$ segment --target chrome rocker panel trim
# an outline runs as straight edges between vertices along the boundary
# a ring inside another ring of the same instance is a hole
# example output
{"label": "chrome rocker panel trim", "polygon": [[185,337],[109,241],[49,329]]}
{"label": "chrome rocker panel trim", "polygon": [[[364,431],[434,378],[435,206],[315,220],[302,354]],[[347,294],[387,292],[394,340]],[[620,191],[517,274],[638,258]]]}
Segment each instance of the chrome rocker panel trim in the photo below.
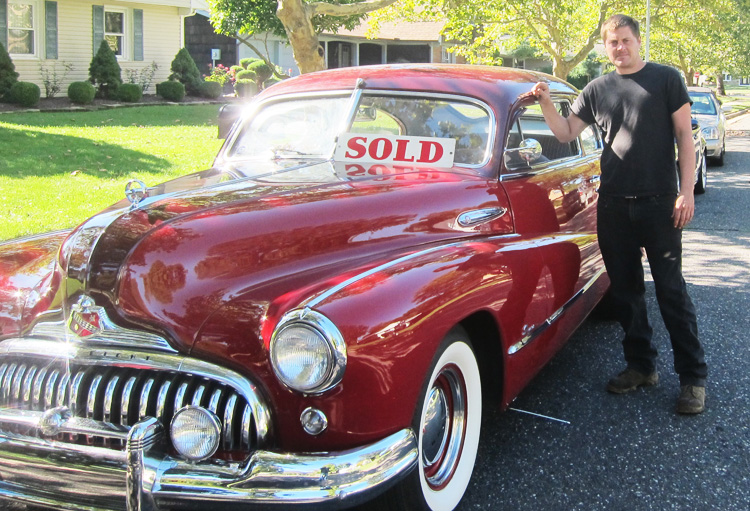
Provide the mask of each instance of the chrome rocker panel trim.
{"label": "chrome rocker panel trim", "polygon": [[[417,441],[412,429],[404,429],[370,445],[351,450],[333,453],[290,454],[259,450],[240,463],[220,462],[194,464],[161,454],[165,431],[156,419],[147,418],[129,428],[125,452],[82,445],[74,445],[9,433],[0,434],[0,498],[66,510],[111,510],[144,511],[172,507],[204,508],[218,503],[247,508],[275,505],[299,505],[309,509],[336,509],[357,504],[387,489],[417,466]],[[0,419],[18,424],[22,422],[31,429],[40,429],[42,420],[35,426],[31,417],[21,418],[7,409],[0,411]],[[60,427],[60,431],[76,431],[75,424]],[[112,431],[114,437],[121,437],[122,431]],[[99,433],[106,435],[105,427]]]}

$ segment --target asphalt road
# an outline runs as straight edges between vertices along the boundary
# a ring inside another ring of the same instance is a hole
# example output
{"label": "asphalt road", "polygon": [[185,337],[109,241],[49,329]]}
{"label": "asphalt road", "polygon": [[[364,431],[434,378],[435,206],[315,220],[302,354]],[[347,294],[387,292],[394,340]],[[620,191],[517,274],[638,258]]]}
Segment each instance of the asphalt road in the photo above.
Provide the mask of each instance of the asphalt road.
{"label": "asphalt road", "polygon": [[[709,166],[707,193],[696,197],[697,215],[684,233],[684,274],[698,314],[700,332],[710,370],[707,388],[707,410],[699,416],[678,416],[674,410],[679,387],[667,334],[660,317],[650,281],[648,288],[650,313],[660,354],[660,385],[625,395],[611,395],[603,389],[608,378],[623,368],[620,327],[615,323],[587,321],[554,360],[549,364],[511,406],[568,421],[570,425],[510,411],[487,411],[483,427],[483,436],[474,476],[459,510],[530,511],[579,511],[750,510],[750,233],[750,133],[728,138],[724,167]],[[750,129],[750,116],[734,125],[733,129]]]}
{"label": "asphalt road", "polygon": [[[516,408],[564,420],[570,425],[513,411],[486,410],[476,471],[466,495],[457,510],[530,511],[711,511],[749,511],[750,501],[750,261],[750,131],[745,136],[729,138],[724,167],[709,167],[707,194],[697,197],[697,216],[685,232],[684,271],[697,312],[710,371],[706,412],[697,416],[678,416],[674,411],[679,384],[673,370],[668,338],[658,313],[651,284],[648,290],[656,343],[661,352],[660,385],[621,396],[604,392],[606,380],[623,367],[619,325],[589,320],[512,405]],[[23,505],[0,504],[1,511],[22,511]],[[739,123],[733,129],[750,129],[750,115],[747,128]]]}

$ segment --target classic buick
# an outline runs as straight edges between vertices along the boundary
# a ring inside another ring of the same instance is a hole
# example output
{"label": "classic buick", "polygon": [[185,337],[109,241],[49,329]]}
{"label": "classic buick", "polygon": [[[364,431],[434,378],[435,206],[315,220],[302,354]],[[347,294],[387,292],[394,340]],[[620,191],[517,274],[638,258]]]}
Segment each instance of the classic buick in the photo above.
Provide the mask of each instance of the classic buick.
{"label": "classic buick", "polygon": [[128,182],[124,199],[71,230],[13,240],[0,244],[0,498],[61,509],[167,509],[231,504],[250,509],[275,505],[335,509],[373,501],[390,509],[453,510],[467,489],[478,447],[483,402],[506,407],[588,316],[608,287],[595,232],[601,139],[593,127],[572,143],[559,143],[552,135],[530,90],[537,80],[548,80],[558,109],[566,113],[577,91],[552,77],[517,69],[448,65],[405,65],[338,69],[295,77],[268,88],[246,107],[210,168],[151,188],[139,181]]}

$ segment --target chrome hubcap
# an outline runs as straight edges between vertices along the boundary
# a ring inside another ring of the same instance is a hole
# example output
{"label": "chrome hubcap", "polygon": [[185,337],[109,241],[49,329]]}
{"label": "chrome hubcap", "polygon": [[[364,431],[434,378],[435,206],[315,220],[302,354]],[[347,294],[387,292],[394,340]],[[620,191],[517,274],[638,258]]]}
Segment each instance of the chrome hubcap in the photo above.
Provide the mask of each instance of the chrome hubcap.
{"label": "chrome hubcap", "polygon": [[427,401],[423,414],[423,426],[421,434],[422,460],[425,479],[433,489],[440,489],[450,482],[460,459],[463,447],[466,424],[467,403],[466,386],[460,371],[456,366],[451,365],[444,368],[434,382],[429,392]]}

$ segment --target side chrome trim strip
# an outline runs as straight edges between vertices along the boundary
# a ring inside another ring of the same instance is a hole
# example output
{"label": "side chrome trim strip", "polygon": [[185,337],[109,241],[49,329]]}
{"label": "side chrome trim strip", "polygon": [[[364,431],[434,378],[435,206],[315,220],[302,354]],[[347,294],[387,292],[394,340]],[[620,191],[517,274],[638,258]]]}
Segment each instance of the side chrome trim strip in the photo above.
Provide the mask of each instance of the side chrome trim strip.
{"label": "side chrome trim strip", "polygon": [[[314,308],[324,301],[347,287],[356,283],[376,273],[381,272],[410,260],[438,251],[462,246],[466,243],[466,239],[453,243],[431,247],[426,249],[411,253],[373,268],[349,278],[310,300],[301,304],[298,308]],[[488,238],[493,241],[504,238],[516,238],[519,234],[509,234]]]}
{"label": "side chrome trim strip", "polygon": [[606,272],[603,266],[576,294],[541,324],[531,329],[521,340],[509,347],[507,354],[511,355],[516,353],[528,345],[537,338],[566,312],[570,308],[574,305],[577,300]]}

